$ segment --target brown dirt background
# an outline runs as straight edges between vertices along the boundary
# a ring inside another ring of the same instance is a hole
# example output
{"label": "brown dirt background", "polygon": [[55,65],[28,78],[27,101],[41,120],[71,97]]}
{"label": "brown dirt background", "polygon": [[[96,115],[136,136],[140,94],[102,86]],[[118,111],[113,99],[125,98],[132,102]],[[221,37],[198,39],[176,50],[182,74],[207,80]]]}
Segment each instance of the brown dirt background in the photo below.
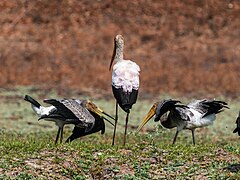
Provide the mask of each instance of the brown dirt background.
{"label": "brown dirt background", "polygon": [[108,69],[113,47],[113,39],[116,34],[122,34],[125,39],[125,59],[132,59],[141,66],[141,92],[147,94],[174,93],[181,95],[207,95],[211,94],[215,96],[222,95],[230,97],[238,97],[240,93],[240,0],[227,0],[223,1],[215,0],[133,0],[129,1],[123,0],[119,1],[115,0],[51,0],[0,0],[0,87],[9,87],[17,85],[31,85],[44,88],[64,89],[82,91],[92,91],[98,93],[111,93],[111,73]]}

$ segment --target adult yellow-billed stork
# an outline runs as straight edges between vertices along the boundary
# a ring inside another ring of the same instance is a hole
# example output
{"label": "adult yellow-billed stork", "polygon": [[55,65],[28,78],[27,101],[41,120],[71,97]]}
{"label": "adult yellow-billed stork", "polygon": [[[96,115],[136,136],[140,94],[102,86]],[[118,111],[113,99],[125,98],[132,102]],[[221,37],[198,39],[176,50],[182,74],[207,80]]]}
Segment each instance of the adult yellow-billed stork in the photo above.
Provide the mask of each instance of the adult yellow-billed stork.
{"label": "adult yellow-billed stork", "polygon": [[233,133],[239,132],[238,133],[239,137],[240,135],[240,111],[239,114],[237,118],[236,123],[237,127],[234,129]]}
{"label": "adult yellow-billed stork", "polygon": [[186,105],[178,104],[181,101],[168,99],[169,100],[165,100],[158,102],[156,102],[150,110],[146,117],[144,119],[139,127],[138,126],[137,132],[140,131],[143,126],[155,115],[156,115],[154,120],[155,122],[160,120],[162,126],[169,129],[177,127],[177,130],[173,140],[173,145],[175,142],[179,132],[184,129],[189,129],[192,133],[193,144],[195,145],[194,129],[199,128],[206,126],[211,125],[216,118],[216,114],[220,113],[224,108],[228,108],[226,102],[221,101],[209,100],[205,99],[199,100],[195,100],[190,103]]}
{"label": "adult yellow-billed stork", "polygon": [[115,61],[112,72],[112,88],[114,96],[116,100],[116,106],[115,123],[113,136],[112,145],[114,145],[116,129],[118,118],[118,105],[127,113],[126,118],[124,137],[124,144],[123,142],[124,146],[126,142],[127,127],[129,115],[133,104],[135,104],[137,100],[139,85],[139,75],[140,69],[138,65],[134,62],[130,60],[124,60],[123,58],[124,40],[122,36],[123,35],[117,35],[114,40],[114,48],[112,57],[109,69],[110,71],[113,64],[113,61]]}
{"label": "adult yellow-billed stork", "polygon": [[44,102],[49,104],[52,106],[46,107],[42,106],[34,99],[30,96],[26,95],[24,99],[25,100],[31,103],[32,108],[36,113],[39,117],[39,120],[42,119],[55,122],[58,127],[58,132],[56,137],[55,144],[57,143],[60,135],[60,143],[62,142],[63,136],[63,128],[65,124],[71,124],[75,125],[71,136],[67,140],[66,142],[70,142],[79,137],[94,133],[99,131],[103,134],[105,131],[105,124],[103,120],[107,120],[110,124],[114,125],[102,115],[106,115],[114,119],[99,108],[92,102],[88,100],[66,99],[56,100],[58,99],[45,99]]}

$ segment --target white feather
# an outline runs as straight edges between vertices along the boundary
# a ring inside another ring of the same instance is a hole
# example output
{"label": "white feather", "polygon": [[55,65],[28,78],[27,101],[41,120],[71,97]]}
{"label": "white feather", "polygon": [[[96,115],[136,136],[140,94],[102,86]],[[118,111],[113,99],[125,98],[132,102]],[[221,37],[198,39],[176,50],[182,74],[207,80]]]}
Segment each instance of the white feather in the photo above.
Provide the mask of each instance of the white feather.
{"label": "white feather", "polygon": [[32,104],[32,108],[40,118],[41,116],[45,115],[49,115],[50,111],[54,110],[52,109],[57,109],[53,106],[46,107],[40,106],[39,108],[35,106]]}
{"label": "white feather", "polygon": [[[188,122],[186,127],[187,129],[191,129],[207,126],[213,124],[213,122],[216,118],[216,114],[211,114],[203,118],[201,118],[205,115],[196,110],[192,108],[190,108],[187,113],[189,117],[191,117],[189,122]],[[190,116],[189,113],[192,113],[193,116]]]}
{"label": "white feather", "polygon": [[129,60],[120,60],[113,66],[112,77],[112,85],[116,88],[122,88],[124,92],[132,92],[133,89],[136,90],[140,89],[139,88],[139,76],[140,68],[136,63]]}

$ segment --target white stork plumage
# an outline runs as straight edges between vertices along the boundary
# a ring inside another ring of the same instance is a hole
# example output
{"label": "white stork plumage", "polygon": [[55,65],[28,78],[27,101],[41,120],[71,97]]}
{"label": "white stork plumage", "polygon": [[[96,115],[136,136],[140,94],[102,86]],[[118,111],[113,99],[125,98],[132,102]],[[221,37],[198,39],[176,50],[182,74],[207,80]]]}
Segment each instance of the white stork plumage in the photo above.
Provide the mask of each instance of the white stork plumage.
{"label": "white stork plumage", "polygon": [[233,133],[237,133],[238,132],[239,137],[240,135],[240,111],[239,114],[236,120],[236,125],[238,126],[234,129]]}
{"label": "white stork plumage", "polygon": [[141,130],[141,128],[155,115],[156,115],[154,120],[155,122],[160,120],[161,125],[166,128],[170,129],[176,127],[177,129],[176,133],[173,140],[173,145],[175,142],[179,132],[184,129],[188,129],[192,131],[193,144],[195,145],[194,129],[199,128],[213,124],[213,122],[216,118],[216,114],[220,113],[224,108],[228,108],[226,102],[221,101],[209,100],[205,99],[199,100],[195,100],[190,103],[186,105],[178,104],[181,101],[168,99],[169,100],[165,100],[158,102],[156,102],[151,109],[138,128],[137,132]]}
{"label": "white stork plumage", "polygon": [[114,40],[114,48],[112,57],[109,69],[110,70],[114,60],[115,62],[112,72],[112,88],[114,96],[116,100],[116,106],[115,123],[113,137],[112,145],[114,145],[116,129],[118,118],[118,105],[127,113],[126,118],[124,137],[124,144],[123,142],[124,146],[126,142],[127,127],[130,110],[132,107],[132,105],[136,103],[138,94],[139,84],[139,77],[140,67],[134,62],[130,60],[124,60],[123,58],[124,40],[122,36],[123,35],[117,35]]}
{"label": "white stork plumage", "polygon": [[52,106],[46,107],[42,106],[34,99],[30,96],[26,95],[24,99],[25,100],[31,103],[32,108],[36,113],[39,117],[39,120],[44,119],[47,121],[51,121],[55,122],[58,127],[58,132],[56,137],[55,144],[57,144],[60,134],[60,143],[62,142],[63,136],[63,127],[67,124],[71,124],[75,125],[72,135],[68,138],[66,142],[70,142],[79,137],[94,133],[99,131],[103,134],[105,131],[105,126],[104,119],[113,125],[110,121],[103,116],[103,114],[111,117],[99,108],[92,102],[88,100],[66,99],[56,100],[58,99],[45,99],[44,102]]}

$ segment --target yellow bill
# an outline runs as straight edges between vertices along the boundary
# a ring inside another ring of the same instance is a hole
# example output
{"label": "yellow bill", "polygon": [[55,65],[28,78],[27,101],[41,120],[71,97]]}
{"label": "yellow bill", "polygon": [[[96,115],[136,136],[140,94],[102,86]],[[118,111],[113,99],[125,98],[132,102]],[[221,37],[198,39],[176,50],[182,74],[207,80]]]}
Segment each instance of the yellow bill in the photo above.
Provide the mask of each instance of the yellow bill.
{"label": "yellow bill", "polygon": [[114,120],[115,120],[113,117],[108,114],[98,107],[92,102],[89,100],[88,99],[86,105],[89,110],[99,115],[99,116],[103,116],[103,114],[109,117]]}
{"label": "yellow bill", "polygon": [[109,117],[114,120],[115,120],[113,117],[106,113],[101,109],[94,104],[94,103],[89,100],[87,100],[86,105],[87,109],[92,112],[98,115],[103,118],[107,121],[112,125],[114,126],[114,124],[108,120],[108,119],[103,116],[104,115],[108,116]]}
{"label": "yellow bill", "polygon": [[143,120],[140,126],[138,127],[137,132],[138,133],[149,120],[155,115],[157,107],[157,103],[155,103],[149,111],[147,115]]}
{"label": "yellow bill", "polygon": [[103,116],[103,110],[97,107],[94,103],[89,100],[87,100],[86,105],[86,106],[88,110],[93,112],[99,115],[99,116]]}

